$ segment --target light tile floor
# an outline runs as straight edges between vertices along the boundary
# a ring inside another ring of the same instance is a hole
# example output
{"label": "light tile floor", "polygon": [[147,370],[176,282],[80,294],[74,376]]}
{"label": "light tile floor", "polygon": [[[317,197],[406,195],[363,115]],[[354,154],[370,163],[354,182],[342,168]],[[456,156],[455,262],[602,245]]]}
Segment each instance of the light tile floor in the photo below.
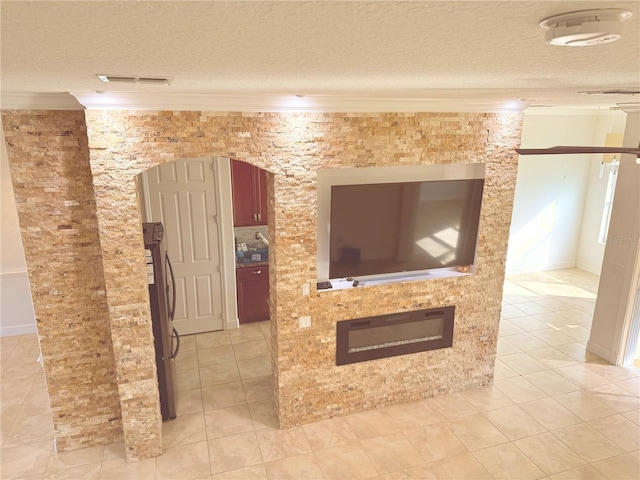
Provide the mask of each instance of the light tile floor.
{"label": "light tile floor", "polygon": [[612,366],[585,351],[597,285],[597,276],[574,269],[510,277],[506,283],[494,385],[426,400],[340,417],[286,430],[278,430],[271,404],[269,322],[247,325],[236,331],[208,333],[184,338],[178,363],[177,399],[178,419],[163,424],[164,455],[127,465],[122,443],[57,454],[51,453],[53,434],[43,375],[37,362],[38,346],[34,335],[1,338],[1,479],[13,479],[317,479],[523,479],[640,478],[640,376],[624,368]]}

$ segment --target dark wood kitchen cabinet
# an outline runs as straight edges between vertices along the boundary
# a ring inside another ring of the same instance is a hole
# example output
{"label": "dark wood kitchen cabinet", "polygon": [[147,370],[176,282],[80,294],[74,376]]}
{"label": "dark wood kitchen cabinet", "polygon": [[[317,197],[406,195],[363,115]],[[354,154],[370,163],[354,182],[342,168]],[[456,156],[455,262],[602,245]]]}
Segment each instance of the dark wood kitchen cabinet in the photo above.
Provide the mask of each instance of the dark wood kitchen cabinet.
{"label": "dark wood kitchen cabinet", "polygon": [[266,171],[244,162],[235,160],[231,160],[231,166],[232,184],[234,227],[244,226],[267,225],[268,223],[266,177]]}
{"label": "dark wood kitchen cabinet", "polygon": [[269,303],[269,267],[265,265],[262,266],[236,268],[238,317],[241,324],[250,322],[270,320]]}

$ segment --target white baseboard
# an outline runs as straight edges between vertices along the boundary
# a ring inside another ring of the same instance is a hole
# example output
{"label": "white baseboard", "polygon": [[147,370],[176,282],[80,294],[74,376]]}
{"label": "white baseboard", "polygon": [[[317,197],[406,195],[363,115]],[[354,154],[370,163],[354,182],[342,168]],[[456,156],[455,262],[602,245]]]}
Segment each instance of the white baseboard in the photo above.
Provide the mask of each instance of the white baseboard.
{"label": "white baseboard", "polygon": [[506,268],[506,275],[513,275],[517,274],[538,272],[556,270],[565,269],[576,268],[577,266],[575,262],[557,262],[559,263],[547,264],[541,266],[531,265],[525,265],[520,267]]}
{"label": "white baseboard", "polygon": [[0,337],[4,337],[20,335],[31,334],[37,333],[36,325],[34,323],[32,324],[15,325],[4,327],[6,326],[0,326]]}
{"label": "white baseboard", "polygon": [[601,270],[602,265],[595,265],[587,264],[583,262],[577,262],[576,267],[587,272],[600,276]]}
{"label": "white baseboard", "polygon": [[612,364],[616,366],[617,362],[616,354],[612,352],[608,349],[592,342],[590,339],[587,344],[586,350],[598,356]]}

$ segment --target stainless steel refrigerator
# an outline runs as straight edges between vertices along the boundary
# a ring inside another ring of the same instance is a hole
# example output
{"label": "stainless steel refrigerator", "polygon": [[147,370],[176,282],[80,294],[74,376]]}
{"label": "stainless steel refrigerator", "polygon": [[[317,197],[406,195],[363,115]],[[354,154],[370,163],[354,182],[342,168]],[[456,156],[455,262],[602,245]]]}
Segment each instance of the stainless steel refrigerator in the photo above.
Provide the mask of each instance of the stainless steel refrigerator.
{"label": "stainless steel refrigerator", "polygon": [[174,384],[175,372],[175,359],[179,351],[180,339],[177,331],[173,326],[176,297],[175,281],[169,257],[166,249],[163,224],[159,222],[143,223],[143,233],[146,252],[147,276],[156,358],[160,405],[163,420],[174,419],[176,414]]}

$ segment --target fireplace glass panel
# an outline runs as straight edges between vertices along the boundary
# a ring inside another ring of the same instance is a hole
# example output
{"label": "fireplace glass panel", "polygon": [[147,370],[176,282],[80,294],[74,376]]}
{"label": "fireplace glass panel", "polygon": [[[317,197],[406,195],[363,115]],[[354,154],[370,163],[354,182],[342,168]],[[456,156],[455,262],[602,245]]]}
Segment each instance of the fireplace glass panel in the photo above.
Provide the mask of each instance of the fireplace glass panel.
{"label": "fireplace glass panel", "polygon": [[439,308],[410,312],[369,317],[343,321],[338,322],[336,326],[336,364],[341,365],[450,347],[452,347],[455,306],[448,306]]}
{"label": "fireplace glass panel", "polygon": [[409,323],[393,323],[360,330],[353,330],[349,331],[349,343],[348,352],[350,353],[399,345],[442,339],[443,335],[444,322],[442,317],[437,317],[415,321],[409,321]]}

